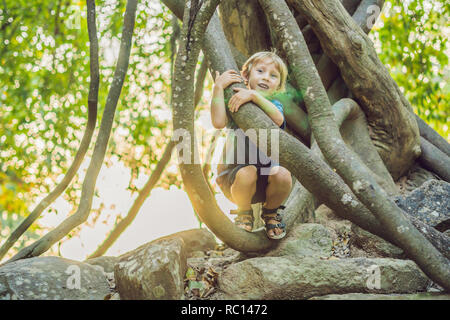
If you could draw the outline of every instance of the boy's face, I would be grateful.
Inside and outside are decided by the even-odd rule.
[[[248,78],[248,87],[251,89],[256,90],[262,93],[267,96],[273,93],[279,89],[281,79],[279,71],[275,64],[271,58],[267,57],[259,61],[253,65],[250,71]]]

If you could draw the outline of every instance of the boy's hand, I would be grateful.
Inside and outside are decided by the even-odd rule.
[[[215,85],[223,89],[227,88],[227,87],[233,83],[239,83],[243,81],[242,77],[241,76],[237,71],[233,70],[227,70],[229,71],[225,71],[221,76],[217,70],[216,72]]]
[[[252,101],[254,101],[255,95],[257,94],[255,90],[253,90],[242,88],[233,88],[233,90],[237,93],[232,96],[229,102],[229,110],[232,112],[237,112],[240,107],[241,106],[246,103]]]

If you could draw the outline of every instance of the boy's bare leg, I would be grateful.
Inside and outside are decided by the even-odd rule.
[[[231,187],[231,193],[233,200],[233,202],[237,204],[239,211],[244,211],[251,210],[251,202],[252,198],[256,191],[257,173],[256,167],[251,165],[242,168],[238,170],[236,174],[235,179]],[[238,222],[237,225],[242,228],[248,231],[252,231],[252,227],[243,223],[242,224]],[[253,221],[253,214],[247,221]]]
[[[251,202],[252,198],[256,191],[257,174],[257,170],[255,166],[249,165],[238,170],[236,174],[235,179],[231,187],[231,193],[233,200],[233,202],[237,204],[239,210],[251,210]]]
[[[268,177],[268,185],[266,189],[266,201],[263,206],[264,208],[271,209],[278,208],[289,195],[292,187],[292,181],[291,174],[288,170],[283,167],[278,166],[271,168],[270,173],[271,173]],[[283,232],[280,228],[276,228],[268,231],[270,236],[277,235],[281,234]],[[279,222],[275,220],[269,220],[268,223],[271,224],[276,224]],[[276,216],[275,212],[272,216]]]

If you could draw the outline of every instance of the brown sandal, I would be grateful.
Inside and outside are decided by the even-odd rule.
[[[285,223],[282,222],[282,216],[278,213],[277,212],[278,209],[285,209],[285,206],[281,205],[280,207],[272,209],[262,208],[262,212],[261,217],[264,221],[265,222],[265,226],[266,234],[268,238],[276,240],[281,239],[286,235],[286,227]],[[272,229],[276,229],[276,228],[280,229],[284,232],[278,235],[274,234],[271,236],[268,231]],[[275,220],[280,223],[276,224],[273,224],[267,223],[272,220]]]
[[[251,232],[253,228],[254,219],[253,214],[253,210],[251,209],[249,210],[230,210],[230,214],[236,214],[237,216],[234,220],[235,225],[247,231]]]

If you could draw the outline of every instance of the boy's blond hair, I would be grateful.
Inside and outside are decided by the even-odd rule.
[[[280,74],[280,83],[279,87],[277,91],[280,92],[284,92],[286,84],[287,79],[288,71],[287,67],[283,60],[274,52],[268,51],[261,51],[263,52],[258,52],[254,54],[246,61],[242,67],[242,75],[248,78],[251,70],[254,65],[259,61],[263,59],[268,58],[272,59]]]

